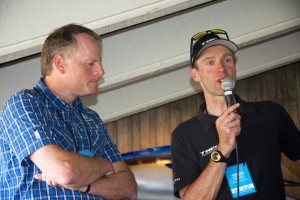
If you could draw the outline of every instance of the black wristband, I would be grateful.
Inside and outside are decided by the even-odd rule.
[[[89,185],[91,184],[87,185],[87,189],[86,189],[85,193],[88,193],[90,190],[91,185]]]

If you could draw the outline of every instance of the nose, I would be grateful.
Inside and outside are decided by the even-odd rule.
[[[100,76],[100,77],[104,75],[105,73],[105,71],[101,63],[99,63],[97,67],[96,74]]]
[[[225,70],[225,65],[220,61],[219,61],[216,63],[218,71],[220,71],[224,72]]]

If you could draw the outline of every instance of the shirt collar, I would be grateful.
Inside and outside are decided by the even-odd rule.
[[[71,104],[67,103],[61,99],[57,96],[48,88],[47,87],[44,82],[44,78],[40,78],[40,79],[37,84],[34,88],[37,91],[39,99],[40,98],[46,98],[52,102],[54,108],[55,107],[61,109],[63,108],[67,110],[72,110],[77,109],[82,107],[82,103],[80,99],[81,98],[76,98],[74,102]],[[49,104],[48,106],[50,106]]]
[[[206,111],[206,103],[202,103],[200,106],[199,111],[197,115],[197,119],[205,130],[208,130],[213,125],[210,120],[209,116]],[[239,104],[240,102],[240,106],[238,110],[241,115],[242,116],[246,114],[255,113],[257,112],[255,108],[255,107],[248,103],[244,101],[237,95],[235,95],[236,100]]]

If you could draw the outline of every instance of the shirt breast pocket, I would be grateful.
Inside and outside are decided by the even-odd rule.
[[[96,125],[89,127],[90,137],[91,144],[92,148],[91,148],[93,152],[95,157],[103,157],[104,153],[105,153],[105,149],[106,139],[104,134],[102,130]]]
[[[69,132],[69,130],[63,128],[57,129],[59,128],[52,127],[52,134],[57,145],[61,147],[66,150],[71,151],[76,151],[76,145],[74,139],[72,135],[73,134]]]

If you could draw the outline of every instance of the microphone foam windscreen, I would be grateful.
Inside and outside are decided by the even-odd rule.
[[[235,86],[235,81],[230,77],[226,77],[225,79],[221,80],[221,87],[226,91],[233,90]]]

